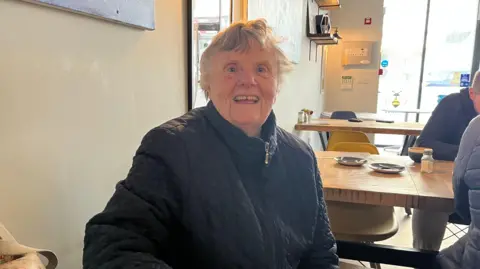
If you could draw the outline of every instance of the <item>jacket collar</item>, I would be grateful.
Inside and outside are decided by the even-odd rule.
[[[274,112],[272,111],[264,124],[263,124],[260,137],[248,137],[243,131],[226,120],[220,115],[212,101],[209,101],[206,108],[206,117],[220,135],[222,139],[227,145],[230,148],[247,160],[251,160],[256,162],[262,160],[267,166],[270,162],[272,157],[276,151],[277,147],[277,141],[276,118]]]

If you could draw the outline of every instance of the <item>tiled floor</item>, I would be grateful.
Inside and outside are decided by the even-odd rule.
[[[412,233],[411,222],[412,217],[405,214],[404,208],[395,208],[397,219],[399,223],[399,230],[397,234],[393,237],[387,240],[379,242],[377,243],[402,247],[407,247],[411,248],[413,239]],[[468,226],[452,224],[448,223],[443,242],[441,248],[446,248],[454,243],[468,231]],[[383,265],[381,266],[383,269],[387,269],[400,268],[405,269],[405,267],[400,267],[388,265]],[[343,262],[351,263],[358,266],[362,266],[360,262],[356,261],[345,261]],[[363,264],[365,267],[369,267],[369,264],[364,262]]]
[[[397,219],[399,223],[399,230],[395,236],[387,240],[379,242],[377,243],[388,245],[411,248],[413,240],[412,231],[412,216],[407,216],[405,212],[404,208],[395,208]],[[468,226],[452,224],[448,223],[441,249],[448,247],[454,243],[468,231]],[[359,261],[351,261],[341,260],[345,262],[353,264],[358,266],[362,266],[369,267],[369,263],[363,262],[363,266]],[[381,264],[382,269],[401,269],[399,268],[405,269],[405,267],[401,267]],[[391,155],[389,154],[395,154],[395,152],[388,152],[381,150],[381,154]]]

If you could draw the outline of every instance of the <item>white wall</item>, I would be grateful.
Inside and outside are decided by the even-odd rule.
[[[339,32],[343,39],[336,46],[327,46],[325,85],[325,98],[324,103],[326,111],[347,110],[358,112],[376,112],[378,91],[378,72],[380,61],[380,55],[383,21],[383,0],[341,0],[342,7],[331,11],[330,14],[333,27],[338,27]],[[374,41],[372,64],[361,67],[343,67],[341,63],[343,47],[345,41]],[[354,75],[354,86],[352,90],[340,90],[341,75]],[[368,17],[372,18],[372,25],[364,25],[364,19]]]
[[[185,17],[184,1],[156,1],[156,31],[150,32],[138,30],[82,16],[13,0],[0,0],[0,220],[23,244],[55,250],[61,260],[59,268],[80,269],[85,222],[95,213],[101,210],[113,192],[114,184],[125,177],[135,150],[146,131],[168,119],[186,112]]]
[[[304,108],[308,108],[319,114],[323,111],[323,96],[321,92],[321,78],[322,60],[321,55],[322,47],[315,48],[315,44],[312,44],[311,53],[311,60],[309,60],[309,40],[306,36],[306,28],[305,24],[306,16],[306,4],[302,16],[301,30],[298,31],[302,31],[301,54],[300,62],[294,66],[294,71],[288,75],[285,82],[282,86],[274,108],[278,120],[278,124],[283,128],[298,135],[303,139],[311,144],[314,149],[320,149],[320,141],[316,132],[298,132],[294,131],[294,126],[297,121],[299,111]],[[318,57],[317,62],[315,62],[315,49],[318,49]]]

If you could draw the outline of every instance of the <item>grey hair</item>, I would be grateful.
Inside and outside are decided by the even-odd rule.
[[[480,71],[477,71],[474,76],[472,86],[473,91],[477,94],[480,94]]]
[[[279,41],[274,36],[272,30],[267,24],[266,19],[257,19],[253,20],[234,23],[224,30],[218,33],[213,39],[211,43],[203,53],[200,62],[200,84],[208,100],[208,85],[207,81],[208,73],[209,61],[212,55],[219,51],[232,51],[245,52],[249,50],[251,45],[250,41],[255,41],[259,43],[262,48],[273,48],[277,60],[278,74],[278,82],[280,85],[283,81],[285,74],[289,73],[293,68],[293,64],[278,46]]]

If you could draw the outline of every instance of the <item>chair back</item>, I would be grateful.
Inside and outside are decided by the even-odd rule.
[[[370,143],[370,141],[368,137],[365,133],[357,131],[333,131],[328,141],[327,151],[331,150],[331,149],[336,143],[343,142],[355,142],[366,143]]]
[[[331,115],[330,119],[342,119],[347,120],[351,118],[357,118],[356,114],[352,111],[334,111]]]
[[[377,155],[379,154],[379,152],[376,146],[369,143],[349,142],[339,142],[335,144],[332,147],[331,151],[355,152],[364,152]]]
[[[330,119],[334,119],[347,120],[351,118],[355,118],[357,117],[355,113],[352,111],[335,111],[331,114]],[[326,135],[327,135],[327,139],[329,139],[331,135],[331,133],[327,132]]]

